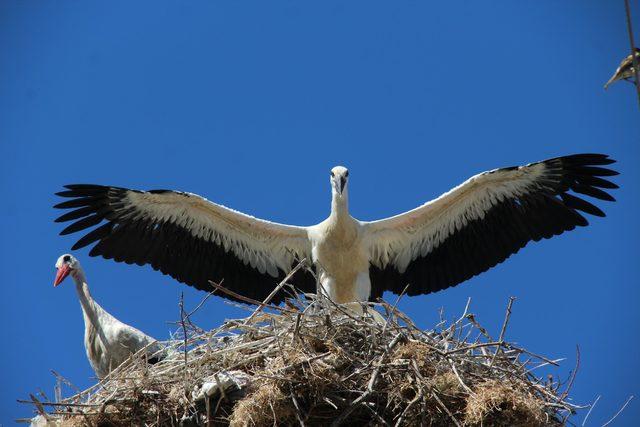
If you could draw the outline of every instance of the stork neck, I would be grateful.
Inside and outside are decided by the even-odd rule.
[[[97,330],[99,324],[98,319],[101,309],[91,296],[84,272],[81,270],[77,270],[73,276],[74,281],[85,319],[85,323],[91,322]]]
[[[341,196],[334,190],[332,194],[331,216],[338,220],[346,218],[349,216],[348,201],[348,195],[346,187],[344,191]]]

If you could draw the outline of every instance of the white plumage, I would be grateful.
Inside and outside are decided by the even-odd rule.
[[[147,348],[146,352],[149,356],[149,362],[153,363],[161,359],[165,351],[156,340],[137,329],[118,320],[101,307],[91,296],[87,283],[85,274],[78,260],[70,254],[66,254],[59,257],[56,263],[57,273],[54,285],[58,285],[69,275],[73,278],[81,305],[83,314],[85,327],[84,342],[87,356],[92,367],[98,377],[102,378],[143,348]]]
[[[443,195],[413,210],[383,220],[367,222],[357,220],[348,213],[348,170],[340,165],[331,170],[332,203],[329,217],[319,224],[307,227],[279,224],[259,219],[211,202],[197,195],[167,190],[139,191],[116,187],[80,184],[66,186],[67,190],[56,194],[72,199],[55,206],[62,209],[77,208],[55,220],[59,222],[78,220],[61,232],[65,235],[103,223],[84,236],[73,246],[74,250],[96,242],[89,255],[142,265],[146,264],[198,289],[212,291],[209,281],[224,281],[225,286],[244,296],[258,300],[265,298],[300,258],[310,260],[322,288],[338,303],[379,298],[386,289],[399,294],[406,288],[410,295],[433,292],[455,285],[496,265],[531,241],[552,236],[588,223],[579,211],[604,217],[600,209],[570,192],[610,201],[615,199],[603,190],[618,187],[604,178],[618,173],[602,166],[615,162],[603,154],[581,154],[550,159],[524,166],[498,169],[477,175]],[[302,271],[292,278],[291,283],[304,292],[315,292],[317,284],[313,274]],[[273,301],[280,302],[286,293],[280,292]]]

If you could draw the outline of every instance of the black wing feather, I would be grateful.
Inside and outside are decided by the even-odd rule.
[[[240,260],[234,253],[215,243],[210,233],[207,239],[195,236],[186,229],[169,220],[163,220],[149,217],[125,200],[128,191],[139,192],[118,187],[86,184],[65,185],[66,190],[55,194],[70,199],[53,206],[60,209],[75,209],[55,219],[58,222],[75,221],[60,233],[64,235],[85,230],[102,223],[81,237],[73,246],[74,250],[96,243],[89,252],[89,256],[100,256],[120,262],[142,265],[149,264],[155,269],[195,288],[206,291],[214,290],[209,281],[220,282],[224,280],[224,286],[246,297],[262,301],[285,276],[287,272],[278,271],[278,278],[261,272]],[[301,292],[315,292],[315,279],[311,273],[301,270],[290,280]],[[271,302],[278,303],[286,296],[282,290]],[[152,190],[151,193],[163,193],[171,190]],[[218,293],[222,297],[234,299],[226,294]]]
[[[371,264],[370,273],[372,286],[371,299],[380,298],[386,289],[399,294],[408,285],[407,294],[414,295],[435,292],[458,284],[491,268],[516,253],[529,242],[549,238],[589,224],[580,212],[598,216],[605,216],[603,211],[591,203],[567,192],[572,192],[593,197],[601,200],[614,201],[613,197],[602,189],[617,189],[618,185],[599,177],[619,175],[617,171],[602,167],[614,163],[613,159],[601,154],[580,154],[550,159],[542,162],[546,167],[546,173],[537,180],[538,186],[518,198],[506,198],[492,206],[485,214],[484,218],[471,221],[452,234],[429,253],[411,262],[405,272],[401,273],[390,263],[383,269]]]

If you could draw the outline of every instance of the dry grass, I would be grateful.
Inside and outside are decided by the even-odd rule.
[[[297,296],[291,298],[285,308],[266,305],[246,319],[230,320],[214,330],[202,331],[184,316],[179,326],[180,334],[166,343],[171,356],[154,365],[148,365],[140,355],[118,368],[94,387],[56,402],[48,402],[32,396],[31,404],[54,425],[62,420],[79,425],[269,425],[329,425],[334,424],[468,426],[561,425],[578,407],[567,402],[567,390],[561,392],[559,382],[539,379],[531,371],[534,367],[556,363],[503,340],[512,306],[510,301],[504,326],[497,341],[481,327],[468,309],[456,321],[439,323],[433,330],[421,330],[405,315],[383,301],[358,314],[325,300],[312,303]],[[372,316],[369,311],[375,308],[382,316]]]

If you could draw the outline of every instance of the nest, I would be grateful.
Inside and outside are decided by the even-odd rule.
[[[442,321],[431,330],[420,330],[408,317],[386,302],[340,306],[326,300],[316,301],[294,297],[281,307],[262,304],[246,319],[229,320],[212,331],[203,331],[189,321],[189,315],[183,314],[176,337],[166,343],[170,355],[157,364],[149,365],[141,352],[94,386],[67,398],[49,402],[32,395],[30,402],[40,414],[33,424],[50,425],[145,425],[149,426],[186,425],[341,425],[354,423],[358,425],[511,426],[562,425],[578,407],[566,401],[572,377],[562,392],[559,380],[537,378],[533,369],[557,363],[506,341],[504,337],[511,309],[511,299],[499,338],[492,337],[469,311],[469,303],[458,320]]]

